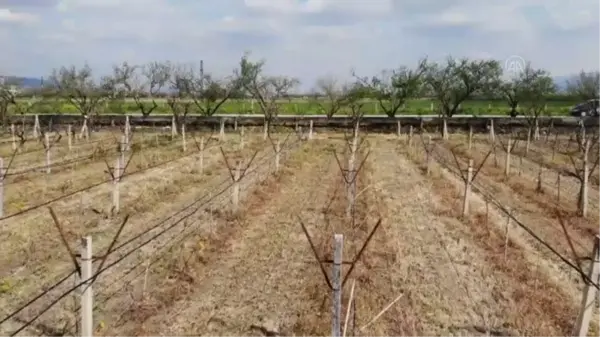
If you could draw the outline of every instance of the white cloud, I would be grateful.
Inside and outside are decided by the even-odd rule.
[[[512,54],[519,55],[539,67],[544,67],[557,75],[574,73],[583,68],[598,68],[600,49],[598,25],[599,4],[597,0],[580,0],[569,2],[553,0],[249,0],[190,1],[186,0],[47,0],[54,5],[33,6],[37,2],[20,0],[0,11],[0,32],[10,53],[0,53],[2,71],[24,75],[46,75],[53,67],[88,62],[99,71],[108,71],[113,63],[125,61],[138,62],[161,60],[196,62],[203,58],[208,69],[223,73],[230,72],[244,52],[250,49],[256,58],[266,58],[269,71],[291,74],[299,77],[310,87],[315,78],[326,73],[348,77],[351,67],[365,75],[390,67],[415,64],[419,58],[428,55],[430,59],[441,60],[449,54],[458,57],[490,57],[501,61]],[[14,23],[38,23],[34,25],[14,25]]]
[[[22,23],[26,24],[33,23],[38,21],[38,17],[32,14],[23,12],[14,12],[7,8],[0,8],[0,22],[17,23]]]

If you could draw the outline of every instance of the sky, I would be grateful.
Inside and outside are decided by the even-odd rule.
[[[231,73],[245,52],[250,52],[251,59],[266,61],[265,70],[268,74],[294,76],[302,82],[302,88],[312,88],[317,78],[331,76],[343,81],[351,80],[352,70],[361,76],[373,76],[384,70],[404,66],[415,66],[420,58],[427,57],[432,61],[443,61],[447,56],[498,60],[504,65],[514,64],[513,60],[529,62],[536,68],[544,68],[557,77],[578,73],[581,69],[598,70],[600,61],[600,0],[267,0],[0,0],[0,74],[35,77],[48,75],[54,67],[89,64],[98,76],[110,73],[112,65],[126,61],[137,65],[159,60],[195,64],[204,59],[205,71],[221,77]]]

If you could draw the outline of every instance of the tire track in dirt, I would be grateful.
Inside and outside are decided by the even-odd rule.
[[[265,324],[264,320],[272,320],[279,323],[279,329],[288,330],[308,311],[312,311],[315,305],[302,296],[307,280],[318,279],[321,275],[312,260],[312,254],[295,215],[300,214],[306,221],[319,216],[315,211],[324,203],[323,188],[336,174],[335,164],[328,155],[323,154],[324,145],[314,142],[290,157],[283,174],[262,184],[245,203],[244,210],[240,217],[223,220],[213,238],[205,244],[205,254],[187,270],[193,280],[189,291],[171,306],[157,309],[154,313],[128,325],[121,331],[137,334],[208,335],[257,334],[250,326]]]
[[[471,204],[471,215],[460,223],[465,227],[465,236],[484,250],[483,256],[492,270],[498,286],[494,288],[493,293],[506,318],[498,323],[512,335],[565,335],[570,334],[577,310],[580,294],[562,280],[558,280],[556,275],[547,271],[555,267],[552,261],[540,259],[525,240],[520,230],[514,230],[509,240],[508,250],[506,252],[504,228],[506,220],[498,214],[494,208],[490,206],[490,218],[486,217],[485,204],[477,193],[473,193]],[[448,214],[460,220],[462,199],[462,182],[446,169],[434,165],[432,174],[429,178],[436,193],[448,208]],[[408,155],[413,161],[422,165],[424,161],[422,150]]]

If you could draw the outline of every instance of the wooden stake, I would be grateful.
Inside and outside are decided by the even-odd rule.
[[[586,280],[583,292],[580,310],[574,327],[573,336],[587,336],[595,305],[595,300],[597,296],[597,291],[596,287]],[[592,258],[592,262],[587,275],[589,279],[598,283],[600,266],[600,236],[596,235],[594,241]]]
[[[332,304],[333,302],[332,311],[332,336],[337,337],[341,336],[341,322],[342,300],[342,283],[341,279],[343,255],[343,235],[339,234],[334,234],[334,261],[332,271],[332,279],[333,295]]]
[[[81,298],[81,336],[89,337],[93,335],[93,303],[92,280],[93,273],[92,264],[93,255],[92,250],[92,236],[87,236],[82,238],[81,257],[81,276],[83,284],[81,286],[82,291]]]

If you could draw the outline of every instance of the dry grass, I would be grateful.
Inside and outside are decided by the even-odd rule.
[[[365,335],[563,335],[571,333],[580,287],[573,278],[562,278],[548,273],[552,269],[564,274],[552,258],[514,232],[510,239],[505,261],[504,220],[494,208],[487,215],[480,201],[472,203],[472,215],[465,220],[460,216],[462,187],[449,174],[435,165],[430,176],[424,175],[424,156],[416,133],[411,150],[394,137],[370,135],[359,152],[357,164],[372,150],[358,177],[356,212],[353,218],[346,218],[347,197],[341,173],[331,152],[336,149],[343,165],[347,165],[348,155],[342,134],[325,135],[281,155],[281,171],[274,175],[271,143],[262,141],[262,130],[257,130],[243,151],[238,150],[236,135],[224,147],[231,165],[237,160],[247,161],[258,150],[257,158],[241,184],[241,210],[232,213],[228,173],[218,148],[206,151],[204,176],[199,173],[197,157],[191,157],[123,179],[121,216],[110,215],[111,184],[54,204],[70,243],[75,244],[81,235],[92,234],[96,255],[107,247],[125,213],[133,214],[117,245],[140,232],[148,232],[126,246],[132,248],[165,229],[169,231],[137,251],[98,279],[94,286],[96,335],[253,335],[267,328],[285,335],[329,335],[331,331],[331,295],[296,216],[304,221],[322,259],[331,259],[333,233],[344,234],[344,261],[353,259],[380,217],[383,221],[356,266],[343,292],[344,314],[352,280],[356,280],[357,327],[364,325],[400,294],[404,296],[365,331],[359,333]],[[0,305],[8,311],[72,266],[45,209],[6,221],[0,235],[9,244],[2,247],[0,263],[7,267],[0,272]],[[517,201],[515,211],[559,248],[566,251],[559,231],[549,225],[552,194],[532,195],[533,184],[522,176],[503,181],[494,166],[486,167],[477,179],[493,188],[499,199]],[[39,174],[14,184],[36,193],[25,201],[35,203],[99,179],[105,162],[97,160],[52,175],[52,181]],[[78,296],[71,296],[38,320],[37,328],[26,332],[49,334],[64,327],[71,334],[77,318]],[[180,143],[171,144],[164,138],[148,136],[140,147],[147,156],[134,159],[132,168],[140,168],[181,155]],[[33,316],[50,299],[44,299],[19,316],[20,321]],[[579,240],[590,234],[575,227],[585,224],[566,224]],[[173,217],[163,220],[188,204],[194,206]],[[9,333],[19,325],[0,326],[1,331]],[[225,192],[214,195],[198,198],[220,188]],[[190,139],[187,151],[196,149]],[[108,264],[118,258],[118,254],[109,257]]]

